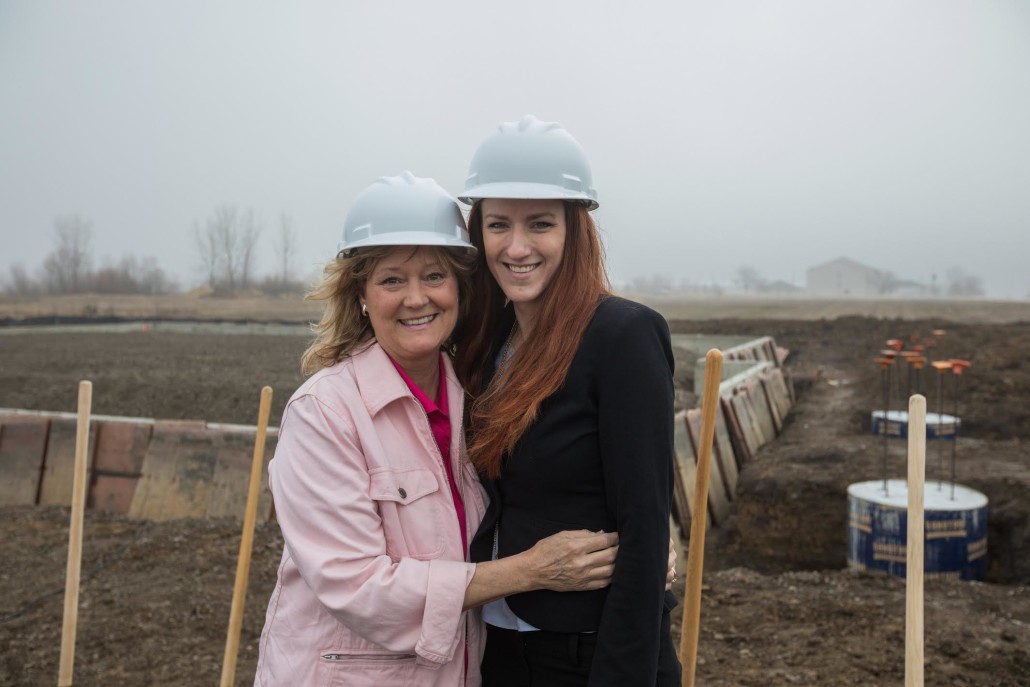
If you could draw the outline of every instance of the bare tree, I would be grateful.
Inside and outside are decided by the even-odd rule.
[[[274,245],[280,268],[280,281],[283,286],[289,283],[292,269],[292,263],[296,255],[297,247],[297,235],[292,223],[292,218],[284,212],[280,216],[279,230]]]
[[[238,259],[240,278],[240,287],[245,289],[249,287],[258,239],[262,231],[260,219],[256,218],[253,209],[247,209],[241,216],[239,224],[238,247]]]
[[[84,289],[91,262],[91,249],[92,227],[89,221],[78,215],[59,216],[54,223],[54,248],[45,259],[43,265],[44,276],[49,291],[61,293],[75,293]]]
[[[768,285],[768,280],[759,273],[757,269],[749,266],[743,266],[738,269],[732,281],[746,292],[759,291],[764,291]]]
[[[985,295],[982,279],[977,276],[965,273],[959,266],[953,266],[946,271],[945,278],[946,286],[945,291],[948,296],[981,296]]]
[[[30,276],[27,270],[23,264],[18,263],[10,267],[10,276],[4,290],[8,293],[18,295],[34,295],[40,292],[40,284]]]
[[[215,235],[209,224],[202,232],[199,224],[194,222],[194,240],[200,261],[201,267],[207,274],[208,286],[213,289],[217,287],[217,274],[219,265],[218,254],[218,248]]]
[[[238,267],[238,256],[237,245],[239,232],[238,227],[238,210],[235,205],[224,204],[215,209],[208,221],[208,230],[213,233],[218,257],[222,270],[222,275],[224,286],[231,291],[237,289]]]
[[[161,294],[175,290],[175,285],[158,265],[155,257],[145,257],[141,260],[130,254],[125,256],[116,264],[108,264],[91,275],[92,289],[99,293]]]
[[[178,283],[173,279],[169,278],[167,274],[159,265],[155,257],[150,256],[143,258],[139,268],[138,283],[141,293],[152,294],[160,294],[173,292],[178,290]]]
[[[214,289],[223,288],[231,291],[248,286],[251,279],[257,243],[261,232],[260,221],[251,209],[240,212],[236,205],[222,204],[213,211],[206,221],[203,229],[196,225],[194,230],[195,240],[202,267],[207,271],[209,284]]]

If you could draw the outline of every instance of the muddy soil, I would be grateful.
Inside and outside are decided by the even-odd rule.
[[[1030,324],[966,324],[853,317],[830,320],[717,320],[672,322],[677,333],[769,334],[792,351],[788,363],[800,400],[781,436],[744,467],[736,498],[737,516],[708,535],[697,682],[706,685],[900,685],[904,668],[904,582],[883,575],[850,573],[845,568],[846,484],[881,477],[882,442],[869,434],[869,411],[881,404],[880,373],[872,361],[885,340],[946,329],[930,357],[970,359],[974,366],[961,378],[959,405],[963,436],[957,446],[959,481],[985,492],[990,499],[988,583],[935,583],[926,589],[926,683],[937,685],[1030,685],[1030,407]],[[75,685],[215,685],[220,674],[241,526],[234,520],[135,521],[92,511],[87,514],[75,679]],[[261,385],[275,388],[274,423],[300,378],[297,362],[306,342],[298,337],[141,334],[56,336],[44,334],[0,337],[0,406],[73,411],[78,379],[94,380],[94,413],[253,423]],[[56,508],[0,508],[0,685],[53,685],[57,675],[67,539],[68,509]],[[283,544],[275,524],[258,527],[236,683],[252,683],[259,633]],[[890,445],[890,477],[904,475],[904,445]],[[933,410],[936,388],[927,377],[923,384]],[[936,470],[932,444],[928,454],[930,477]]]

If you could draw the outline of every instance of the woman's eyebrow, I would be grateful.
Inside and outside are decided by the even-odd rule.
[[[526,220],[533,220],[543,218],[555,219],[555,213],[551,211],[543,211],[545,212],[534,213],[526,216]],[[509,220],[507,215],[496,213],[489,213],[484,215],[484,219]]]

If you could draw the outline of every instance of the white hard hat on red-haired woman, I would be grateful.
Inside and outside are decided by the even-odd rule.
[[[588,161],[580,144],[558,123],[541,121],[530,114],[515,122],[506,122],[499,125],[498,130],[480,145],[471,162],[464,190],[458,197],[464,203],[471,204],[478,200],[490,198],[507,199],[553,199],[579,202],[592,211],[598,207],[597,194],[592,185],[592,177]]]

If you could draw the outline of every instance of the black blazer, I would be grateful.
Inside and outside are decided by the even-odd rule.
[[[597,591],[560,593],[543,590],[509,596],[506,602],[519,617],[540,629],[565,632],[598,632],[597,646],[589,684],[635,685],[654,684],[658,662],[659,632],[666,603],[665,585],[673,479],[673,360],[668,325],[662,316],[646,306],[617,297],[606,297],[599,305],[571,365],[564,385],[542,404],[538,418],[506,459],[500,480],[483,480],[492,500],[471,547],[472,561],[491,560],[494,525],[499,522],[498,557],[506,557],[528,549],[544,537],[568,529],[618,531],[621,543],[611,587]],[[500,331],[507,334],[515,314],[509,311]],[[494,373],[492,355],[487,380]]]

